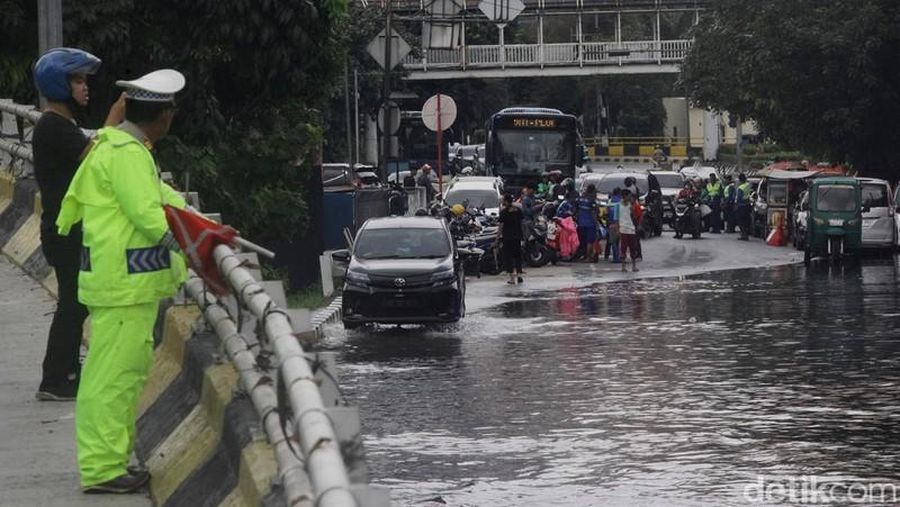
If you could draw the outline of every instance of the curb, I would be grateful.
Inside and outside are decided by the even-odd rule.
[[[314,311],[311,317],[311,323],[313,327],[316,341],[323,339],[323,328],[325,324],[336,322],[341,320],[342,314],[342,296],[337,296],[327,307]]]

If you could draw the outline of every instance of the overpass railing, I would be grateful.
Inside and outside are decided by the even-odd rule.
[[[198,305],[208,326],[215,331],[240,378],[241,386],[249,395],[275,454],[279,482],[283,488],[285,504],[292,507],[333,506],[387,506],[388,491],[365,484],[357,412],[334,394],[324,395],[319,386],[328,380],[334,383],[331,390],[339,392],[334,375],[327,371],[327,362],[303,349],[290,310],[279,307],[264,287],[265,282],[258,282],[248,267],[248,260],[229,246],[220,245],[213,251],[218,271],[231,287],[233,295],[221,299],[208,291],[203,280],[193,273],[184,286],[185,293]],[[0,134],[0,153],[15,159],[33,161],[30,144],[25,141],[25,123],[36,123],[41,114],[30,107],[0,100]],[[247,311],[258,324],[249,337],[245,331]],[[17,119],[18,132],[10,132],[11,114]]]
[[[402,63],[407,70],[451,69],[512,67],[577,66],[644,64],[650,63],[665,64],[681,62],[690,50],[692,40],[653,40],[649,41],[548,43],[542,44],[470,45],[452,49],[422,49],[419,54],[409,54]]]

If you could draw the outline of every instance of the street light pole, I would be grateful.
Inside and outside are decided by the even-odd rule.
[[[736,160],[738,172],[742,172],[742,118],[740,114],[736,114],[736,123],[735,127],[736,133]]]
[[[388,106],[390,100],[391,88],[391,72],[392,64],[391,59],[392,53],[391,48],[392,44],[391,4],[391,0],[386,0],[385,5],[386,14],[385,19],[385,38],[384,71],[382,101],[383,120],[382,131],[383,138],[382,159],[381,167],[379,172],[382,179],[386,181],[391,148],[391,134],[392,130],[391,119],[391,112]]]

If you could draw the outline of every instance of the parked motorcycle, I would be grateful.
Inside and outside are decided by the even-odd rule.
[[[673,227],[675,230],[675,236],[678,240],[685,234],[689,234],[695,239],[700,239],[702,230],[702,216],[698,202],[694,199],[680,199],[675,201],[675,206],[673,222]]]

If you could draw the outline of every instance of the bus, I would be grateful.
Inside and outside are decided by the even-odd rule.
[[[556,170],[560,171],[563,178],[576,178],[576,166],[582,165],[585,159],[575,116],[563,113],[558,109],[523,107],[505,108],[492,115],[487,124],[487,133],[485,163],[488,173],[502,179],[507,190],[516,192],[524,186],[536,187],[544,173]]]

